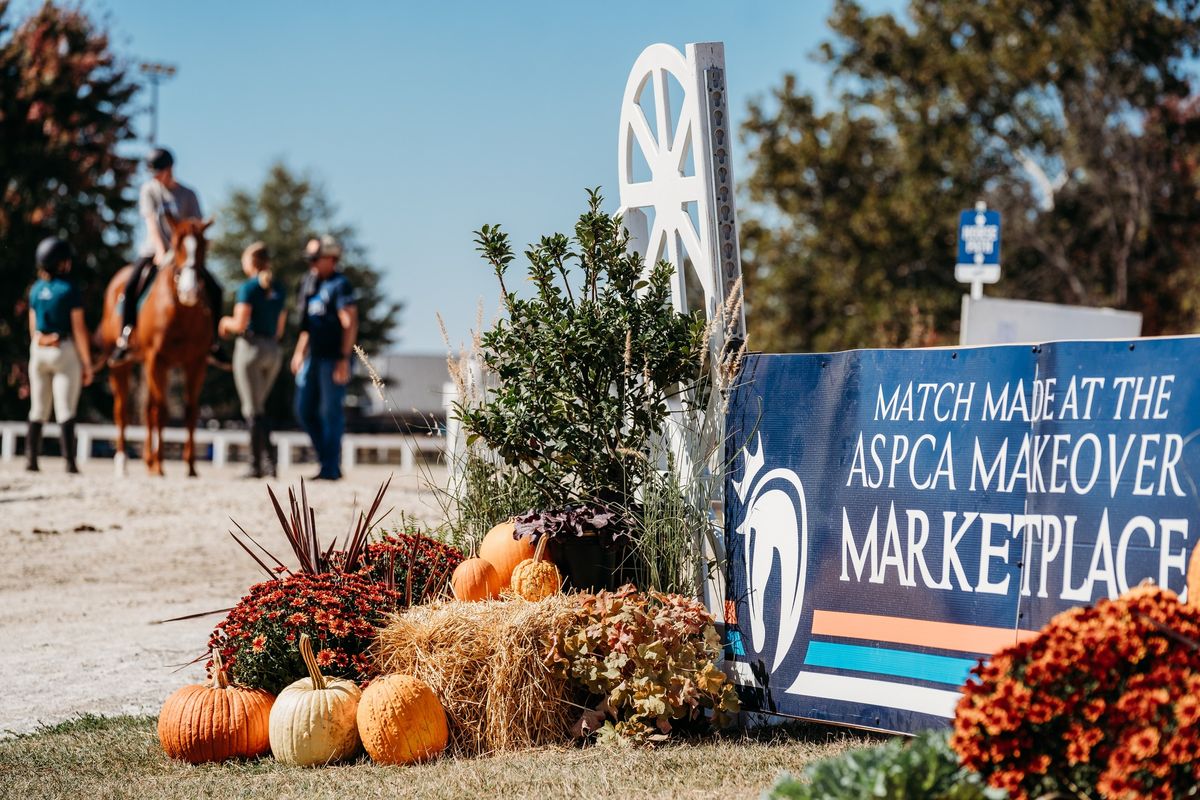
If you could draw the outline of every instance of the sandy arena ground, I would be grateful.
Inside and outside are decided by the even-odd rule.
[[[108,460],[90,461],[79,476],[65,476],[61,459],[45,459],[40,474],[24,473],[20,461],[0,464],[0,674],[19,677],[21,691],[0,693],[0,737],[34,729],[41,723],[56,723],[81,714],[156,713],[165,697],[179,686],[204,679],[199,664],[176,670],[203,652],[209,633],[223,615],[163,624],[154,621],[231,606],[263,573],[229,536],[230,516],[288,565],[294,562],[267,496],[265,482],[240,479],[241,464],[219,470],[200,463],[200,478],[188,480],[180,462],[166,462],[167,478],[149,478],[140,462],[131,463],[128,478],[118,481]],[[360,465],[339,483],[307,483],[323,541],[345,534],[353,505],[369,502],[390,468]],[[418,475],[395,475],[383,508],[396,508],[388,523],[400,513],[434,521],[439,516],[434,498]],[[284,500],[287,485],[315,471],[309,464],[271,483]]]

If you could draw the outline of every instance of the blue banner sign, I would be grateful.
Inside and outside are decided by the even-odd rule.
[[[1200,339],[1190,337],[974,348],[748,356],[727,416],[729,475],[726,491],[726,648],[749,709],[896,732],[911,732],[948,723],[970,667],[1003,647],[1029,637],[1059,611],[1118,594],[1148,579],[1181,593],[1200,515],[1196,485],[1200,456],[1193,439],[1200,430],[1200,389],[1188,370],[1200,361]]]

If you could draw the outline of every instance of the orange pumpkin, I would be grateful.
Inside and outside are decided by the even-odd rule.
[[[463,560],[454,571],[451,581],[454,596],[461,601],[476,601],[497,598],[504,584],[496,570],[489,562],[481,558],[476,557]]]
[[[515,524],[510,521],[495,526],[485,535],[479,547],[478,555],[492,564],[499,575],[503,586],[510,585],[513,570],[521,562],[534,556],[534,547],[529,537],[514,538]]]
[[[520,562],[512,572],[511,587],[517,595],[527,600],[536,602],[551,596],[559,591],[562,580],[558,570],[550,560],[543,560],[543,552],[548,540],[548,536],[541,536],[533,558]]]
[[[365,749],[373,761],[382,764],[408,764],[433,758],[446,748],[449,738],[448,723],[443,707],[430,687],[422,681],[409,675],[391,674],[374,680],[363,693],[357,712],[357,726]]]
[[[269,718],[274,696],[264,690],[235,686],[229,682],[218,651],[214,649],[211,683],[185,686],[168,697],[161,710],[158,721],[158,734],[163,748],[168,756],[194,764],[238,758],[253,758],[269,752]]]

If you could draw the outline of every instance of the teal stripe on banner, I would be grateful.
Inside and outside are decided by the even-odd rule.
[[[816,641],[811,641],[808,646],[805,661],[806,665],[917,679],[955,685],[964,684],[970,669],[976,664],[976,660],[925,654],[898,650]]]

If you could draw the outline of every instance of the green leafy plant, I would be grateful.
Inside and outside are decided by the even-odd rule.
[[[673,731],[693,724],[706,725],[705,709],[713,711],[713,723],[724,724],[739,707],[736,690],[718,666],[722,651],[711,615],[699,601],[679,595],[637,591],[631,584],[617,591],[580,596],[578,615],[574,624],[555,641],[550,660],[555,667],[590,696],[589,708],[575,724],[574,732],[581,737],[595,734],[600,741],[662,741]]]
[[[1008,796],[1004,791],[987,787],[978,775],[962,767],[948,743],[946,732],[928,731],[911,740],[896,738],[878,746],[852,750],[840,756],[815,762],[806,768],[801,779],[784,773],[773,788],[763,793],[764,800],[861,800],[866,797],[882,800],[1001,800]]]
[[[705,341],[703,320],[696,314],[677,313],[670,304],[671,265],[661,261],[646,272],[641,256],[629,248],[629,236],[620,221],[601,210],[602,196],[589,190],[589,207],[576,224],[573,238],[559,233],[544,237],[525,252],[533,297],[522,297],[505,283],[514,257],[507,235],[494,225],[478,230],[476,242],[498,279],[506,315],[481,336],[483,366],[499,380],[481,404],[459,404],[457,412],[472,441],[481,440],[506,463],[527,477],[538,495],[538,508],[555,509],[581,499],[629,509],[650,468],[649,454],[652,441],[661,434],[669,414],[668,399],[686,394],[701,382]]]

